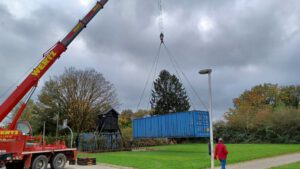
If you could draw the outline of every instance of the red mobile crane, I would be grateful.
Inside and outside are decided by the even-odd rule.
[[[30,135],[24,134],[24,132],[17,129],[17,123],[21,115],[34,91],[37,86],[39,80],[60,56],[64,52],[66,51],[68,46],[104,6],[109,0],[99,0],[86,16],[81,20],[63,40],[58,42],[43,55],[43,59],[25,79],[0,106],[0,124],[4,119],[21,100],[26,95],[28,95],[27,99],[22,104],[12,121],[7,128],[0,128],[0,168],[5,165],[7,169],[20,169],[24,168],[29,169],[46,169],[49,162],[52,169],[60,169],[64,168],[66,161],[76,160],[76,148],[67,148],[64,142],[57,141],[55,144],[46,144],[40,137],[34,137]],[[31,127],[26,123],[22,126],[27,126],[27,131],[31,131]]]

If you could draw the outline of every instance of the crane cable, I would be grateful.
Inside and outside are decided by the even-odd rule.
[[[158,61],[160,56],[160,55],[162,44],[162,42],[159,46],[158,50],[152,64],[151,69],[147,77],[147,79],[141,95],[138,103],[137,108],[136,110],[138,111],[140,107],[140,106],[145,94],[145,92],[149,82],[151,74],[152,74],[153,69],[155,69],[154,72],[154,78],[157,70]]]
[[[24,72],[24,74],[23,74],[17,78],[17,80],[4,91],[6,92],[1,93],[0,98],[1,99],[5,97],[8,93],[9,92],[19,84],[20,84],[20,83],[24,78],[25,77],[30,73],[28,72],[31,72],[35,66],[43,60],[43,58],[39,58],[33,65]]]
[[[159,14],[159,29],[161,30],[161,34],[163,34],[164,27],[163,20],[164,22],[163,17],[163,4],[162,0],[158,0]]]
[[[175,60],[173,56],[172,56],[170,52],[166,46],[164,42],[163,44],[163,48],[164,47],[170,60],[172,65],[175,70],[175,72],[177,76],[178,77],[180,82],[183,84],[183,81],[181,75],[180,77],[180,73],[179,73],[177,68],[175,68],[179,66],[175,64],[178,62],[174,61]],[[194,110],[195,108],[195,107],[193,102],[188,95],[189,101],[190,99],[191,106]]]
[[[160,46],[159,53],[158,53],[156,61],[153,75],[152,82],[154,82],[156,74],[159,61],[161,49],[162,43],[160,43]],[[152,83],[150,90],[149,99],[148,100],[147,109],[149,109],[149,105],[151,104],[151,99],[152,93],[151,89],[155,88],[154,87],[154,83]]]
[[[178,74],[179,74],[177,70],[176,69],[178,68],[180,71],[182,75],[187,82],[190,87],[195,95],[197,97],[204,108],[208,110],[208,108],[197,92],[188,78],[181,68],[179,64],[176,60],[174,56],[172,54],[168,48],[165,44],[164,42],[163,45],[170,59],[170,61],[171,61],[177,73]]]
[[[52,50],[57,44],[56,42],[52,47],[45,52],[44,52],[42,57],[40,58],[29,68],[27,69],[29,70],[25,71],[25,73],[18,78],[17,79],[13,84],[8,87],[6,91],[1,94],[0,95],[0,99],[5,97],[9,91],[11,91],[14,87],[18,86],[16,85],[21,83],[21,82],[26,76],[27,75],[43,60],[45,56],[47,56],[51,49]]]
[[[159,27],[161,31],[160,36],[161,43],[165,49],[170,60],[180,81],[183,83],[182,79],[176,67],[180,70],[183,76],[186,80],[194,93],[199,100],[202,105],[207,109],[207,107],[204,103],[203,101],[197,93],[196,91],[189,80],[180,67],[178,63],[171,53],[169,49],[167,47],[164,42],[164,27],[163,10],[163,2],[162,0],[158,0],[159,14]],[[194,107],[194,106],[191,100],[192,107]]]
[[[159,59],[162,45],[164,41],[164,37],[163,30],[164,29],[163,22],[163,4],[162,0],[158,0],[159,16],[159,28],[161,32],[160,37],[161,42],[155,58],[151,67],[151,69],[147,77],[147,79],[141,95],[137,106],[137,111],[139,110],[140,106],[145,94],[145,92],[149,82],[151,74],[154,68],[153,79],[154,80],[156,73]],[[149,100],[149,104],[146,105],[148,105],[147,108],[148,109],[150,102],[151,97],[151,93],[150,92]],[[152,88],[154,84],[152,84],[151,86]],[[150,90],[151,92],[151,89]]]
[[[197,97],[204,108],[208,110],[207,106],[198,94],[190,81],[182,70],[180,66],[166,45],[164,41],[164,38],[165,36],[163,32],[164,28],[163,19],[163,4],[162,0],[158,0],[159,12],[159,28],[161,32],[159,38],[160,36],[160,43],[159,48],[157,52],[156,56],[151,67],[151,69],[147,77],[147,79],[138,103],[136,111],[137,110],[138,111],[142,101],[144,97],[145,92],[148,85],[151,74],[154,68],[153,82],[154,81],[156,74],[159,60],[161,52],[161,49],[163,46],[175,70],[175,72],[178,77],[180,82],[183,83],[182,77],[185,79],[192,90],[192,93],[194,93],[196,97]],[[191,104],[191,106],[194,110],[194,108],[195,107],[191,99],[189,99]],[[151,94],[150,92],[149,99],[149,104],[148,104],[147,108],[148,110],[149,106],[151,99]],[[155,83],[152,83],[151,88],[153,88],[154,84]],[[181,72],[182,76],[180,75]]]

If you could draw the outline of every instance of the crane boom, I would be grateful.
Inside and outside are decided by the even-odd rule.
[[[44,58],[25,79],[0,106],[0,122],[4,121],[3,120],[8,114],[20,101],[33,87],[37,86],[38,81],[61,55],[62,53],[66,51],[68,46],[86,26],[93,18],[104,6],[109,0],[100,0],[102,1],[97,1],[96,5],[92,8],[88,14],[81,20],[75,26],[65,37],[63,40],[58,42],[44,54]],[[17,121],[19,119],[13,119],[13,121]],[[15,117],[16,118],[20,118],[20,115]],[[24,109],[23,104],[21,109]],[[23,111],[19,111],[20,113]]]

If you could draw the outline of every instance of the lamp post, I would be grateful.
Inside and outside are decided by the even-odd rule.
[[[211,81],[211,77],[212,69],[202,69],[204,70],[200,70],[199,73],[200,74],[205,75],[203,74],[208,74],[208,78],[209,92],[209,115],[210,131],[210,142],[211,158],[211,169],[214,169],[214,156],[213,139],[213,133],[212,116],[212,92]]]

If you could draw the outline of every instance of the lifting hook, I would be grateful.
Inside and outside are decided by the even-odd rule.
[[[161,43],[164,43],[164,35],[161,31],[160,37]]]

